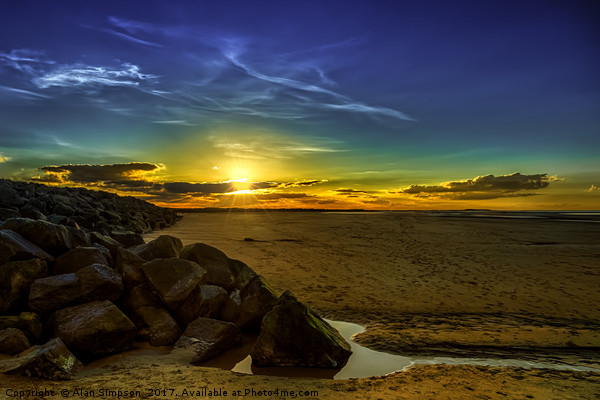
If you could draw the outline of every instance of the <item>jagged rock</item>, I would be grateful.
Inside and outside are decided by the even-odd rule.
[[[16,316],[0,316],[0,331],[9,328],[16,328],[21,330],[27,337],[30,343],[36,343],[42,336],[42,324],[39,315],[29,312],[23,312]]]
[[[106,265],[110,266],[114,265],[113,261],[113,257],[109,249],[101,244],[97,243],[92,243],[91,246],[96,248],[101,251],[101,252],[104,256],[106,260]]]
[[[0,312],[5,312],[18,309],[27,304],[29,288],[36,279],[44,277],[48,275],[48,267],[46,261],[36,258],[28,260],[8,262],[0,266]]]
[[[108,265],[108,261],[101,250],[95,247],[77,247],[70,250],[57,258],[54,265],[53,272],[55,275],[61,274],[74,273],[82,268],[92,264],[101,264]]]
[[[241,302],[241,297],[239,289],[234,289],[229,293],[227,298],[222,307],[221,312],[221,319],[225,321],[235,322],[239,319]]]
[[[228,298],[228,292],[222,287],[213,285],[198,285],[194,290],[187,298],[185,302],[175,312],[178,320],[183,326],[187,326],[192,321],[199,317],[212,318],[219,318],[221,309]]]
[[[176,322],[163,305],[158,297],[152,292],[147,284],[142,284],[133,288],[127,295],[125,301],[125,305],[137,326],[147,330],[147,338],[152,346],[162,346],[174,344],[181,335],[181,331]]]
[[[64,307],[85,303],[97,300],[106,300],[115,301],[119,299],[123,292],[122,276],[108,266],[101,264],[93,264],[79,270],[75,273],[69,273],[35,280],[30,288],[29,305],[32,310],[41,314],[46,314]]]
[[[109,250],[112,258],[116,260],[118,249],[124,246],[119,242],[109,236],[103,235],[97,232],[90,232],[90,239],[93,244],[99,244],[103,246]]]
[[[265,315],[277,302],[278,296],[262,276],[257,276],[240,292],[241,302],[239,309],[239,316],[237,324],[242,330],[253,331],[260,329],[262,319]]]
[[[143,264],[141,268],[151,288],[161,299],[168,308],[173,311],[177,311],[201,281],[207,271],[196,263],[191,261],[174,258],[159,258]]]
[[[31,377],[54,380],[59,379],[66,380],[71,378],[73,373],[82,366],[81,362],[70,352],[60,338],[54,338],[45,344],[32,347],[15,358],[0,361],[0,373],[22,375],[27,377]]]
[[[180,258],[196,262],[208,271],[204,278],[204,283],[220,286],[227,289],[232,289],[235,285],[235,278],[229,267],[229,263],[230,259],[221,251],[211,246],[201,243],[196,243],[185,246],[181,251]]]
[[[250,282],[259,275],[247,265],[241,261],[233,259],[230,259],[229,266],[230,269],[235,278],[235,287],[241,290],[245,288]]]
[[[0,264],[4,264],[5,262],[17,260],[25,260],[34,258],[38,258],[46,260],[53,260],[53,257],[39,247],[27,240],[19,234],[10,230],[1,229],[0,232]]]
[[[25,206],[21,207],[20,212],[19,211],[21,217],[28,218],[36,220],[47,220],[46,216],[42,213],[37,208],[32,205],[28,203]]]
[[[262,322],[260,335],[250,354],[254,363],[258,365],[297,366],[312,367],[341,368],[347,361],[351,354],[350,346],[342,337],[337,330],[297,300],[290,292],[286,291],[279,299],[277,303],[265,316]]]
[[[117,252],[114,263],[115,269],[121,273],[125,287],[130,288],[134,287],[145,282],[145,277],[141,270],[141,265],[145,263],[146,261],[134,253],[122,247],[117,249]]]
[[[168,258],[179,257],[180,252],[183,247],[181,240],[175,237],[167,235],[162,235],[155,239],[142,245],[135,246],[131,248],[132,251],[141,257],[149,261],[158,258]]]
[[[198,318],[190,323],[174,347],[179,348],[185,348],[194,350],[195,354],[191,361],[192,364],[199,364],[215,356],[228,349],[241,343],[241,333],[238,327],[232,323],[206,318]]]
[[[129,232],[112,232],[110,236],[115,240],[120,243],[126,248],[129,248],[135,246],[142,245],[145,243],[143,237],[139,233]]]
[[[21,216],[19,211],[18,208],[14,207],[0,207],[0,221],[9,219],[10,218],[17,218]]]
[[[29,302],[29,306],[32,311],[41,314],[47,314],[51,312],[75,303],[81,296],[81,285],[78,276],[74,273],[52,276],[35,280],[30,287]]]
[[[19,353],[29,348],[30,344],[29,341],[25,335],[20,329],[14,328],[8,328],[0,331],[0,354],[5,354],[14,355]]]
[[[62,339],[67,346],[76,354],[85,357],[89,356],[107,354],[126,350],[132,347],[133,342],[136,332],[136,327],[112,302],[105,300],[79,305],[56,311],[49,320],[49,325],[54,335]]]
[[[26,239],[52,255],[57,256],[75,247],[89,245],[89,236],[84,232],[76,229],[50,223],[50,222],[38,220],[33,220],[25,218],[10,218],[0,225],[0,229],[7,229],[18,233]]]

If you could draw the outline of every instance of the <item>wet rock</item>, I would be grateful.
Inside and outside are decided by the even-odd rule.
[[[0,361],[0,373],[21,375],[28,377],[56,380],[62,379],[63,380],[71,379],[73,373],[77,371],[82,365],[59,338],[55,338],[43,345],[34,346],[22,353],[16,358]]]
[[[181,335],[181,331],[176,322],[163,305],[158,297],[152,292],[147,284],[142,284],[133,288],[127,295],[125,302],[125,306],[136,325],[147,332],[147,339],[152,346],[160,346],[171,345],[175,343]]]
[[[19,211],[18,208],[14,207],[0,207],[0,221],[2,221],[11,218],[17,218],[21,216]]]
[[[104,300],[117,301],[123,293],[123,285],[121,275],[106,265],[100,264],[92,264],[73,273],[52,276],[34,281],[30,288],[29,305],[32,310],[40,314],[44,315],[65,307],[97,300]]]
[[[228,349],[241,343],[241,333],[238,327],[232,323],[206,318],[198,318],[190,323],[174,347],[179,348],[194,349],[195,355],[190,362],[193,364],[199,364],[219,354]]]
[[[112,258],[116,259],[118,249],[124,246],[119,242],[109,236],[103,235],[97,232],[90,232],[90,239],[92,244],[99,244],[103,246],[109,250]]]
[[[351,354],[350,346],[342,337],[338,331],[296,299],[290,292],[286,291],[280,298],[275,306],[265,316],[262,322],[260,334],[251,352],[252,361],[257,365],[294,366],[336,368],[341,368],[347,361]]]
[[[2,179],[0,182],[0,204],[11,206],[15,206],[19,207],[24,205],[25,201],[21,197],[14,188],[11,181]]]
[[[228,293],[224,288],[213,285],[199,285],[194,290],[187,298],[183,304],[175,313],[179,322],[185,327],[193,320],[199,317],[216,318],[220,316],[221,310],[228,298]]]
[[[241,292],[241,303],[239,309],[239,316],[237,324],[242,330],[253,331],[259,331],[262,319],[265,315],[277,302],[278,296],[262,276],[256,276]]]
[[[0,264],[10,261],[19,260],[25,260],[34,258],[38,258],[46,260],[53,260],[53,257],[39,247],[27,240],[19,234],[10,230],[1,229],[0,232]]]
[[[132,247],[131,250],[138,255],[148,261],[159,258],[168,258],[179,257],[180,252],[183,247],[181,240],[175,237],[167,235],[162,235],[155,239],[142,245]]]
[[[23,309],[27,304],[29,288],[35,280],[47,276],[49,271],[46,261],[37,258],[23,261],[14,261],[6,263],[0,266],[0,312],[7,312],[19,309]]]
[[[141,268],[149,285],[152,289],[161,299],[168,308],[173,311],[177,311],[201,281],[206,272],[204,268],[192,261],[174,258],[159,258],[143,264]]]
[[[147,262],[146,261],[134,253],[122,247],[117,249],[114,265],[115,269],[121,273],[125,287],[130,288],[146,282],[143,274],[141,270],[141,265]]]
[[[30,343],[36,343],[42,336],[42,324],[39,315],[29,312],[23,312],[16,316],[0,316],[0,331],[9,328],[16,328],[22,331],[27,337]]]
[[[196,243],[185,246],[181,251],[180,258],[193,261],[205,268],[207,272],[204,278],[204,283],[220,286],[227,289],[232,289],[235,285],[235,278],[229,266],[230,259],[221,251],[211,246],[201,243]]]
[[[89,245],[89,237],[85,232],[59,225],[53,224],[47,221],[35,220],[24,218],[10,218],[0,225],[0,229],[7,229],[18,233],[32,243],[54,256],[58,256],[75,247]]]
[[[86,357],[107,354],[126,350],[132,347],[137,328],[112,302],[105,300],[79,305],[56,311],[49,320],[49,325],[54,335],[62,339],[69,349],[79,356]]]
[[[110,236],[115,240],[123,245],[126,249],[134,246],[142,245],[145,243],[143,237],[139,233],[129,232],[112,232]]]
[[[241,290],[245,288],[250,282],[259,275],[247,265],[241,261],[230,258],[229,267],[232,273],[235,278],[235,287]]]
[[[224,303],[221,312],[221,319],[225,321],[235,322],[239,319],[241,302],[241,297],[239,289],[233,289],[228,295],[228,297]]]
[[[106,247],[98,243],[92,243],[90,247],[94,247],[101,251],[101,252],[104,256],[106,260],[106,265],[110,266],[114,265],[113,261],[113,257],[109,249]]]
[[[95,247],[77,247],[68,251],[56,259],[53,270],[53,274],[61,274],[74,273],[82,268],[92,264],[101,264],[108,265],[108,262],[105,256],[101,250]]]
[[[25,335],[21,330],[14,328],[8,328],[0,331],[0,354],[4,354],[13,355],[17,354],[31,347],[29,341]]]

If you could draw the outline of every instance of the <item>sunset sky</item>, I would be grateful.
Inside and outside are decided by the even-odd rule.
[[[0,15],[0,177],[117,191],[171,207],[217,207],[413,209],[600,209],[600,7],[593,1],[122,1],[4,1]]]

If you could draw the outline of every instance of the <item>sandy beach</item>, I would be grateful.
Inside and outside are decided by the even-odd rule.
[[[265,212],[205,213],[189,214],[172,227],[146,235],[146,241],[164,234],[180,237],[185,244],[202,242],[219,248],[230,257],[240,259],[264,276],[279,293],[289,289],[313,310],[328,318],[361,324],[367,330],[354,338],[367,348],[425,359],[437,356],[508,358],[600,369],[600,308],[597,301],[600,287],[600,223],[524,218],[483,218],[459,216],[438,216],[422,213],[361,213]],[[236,374],[222,369],[190,366],[183,358],[154,350],[140,350],[131,355],[120,355],[85,368],[73,382],[48,382],[8,376],[2,386],[20,389],[93,390],[95,398],[118,398],[99,395],[102,388],[140,390],[141,398],[172,398],[186,396],[185,388],[220,388],[229,392],[216,398],[294,398],[289,392],[274,394],[273,390],[307,391],[307,398],[379,399],[484,398],[594,399],[600,394],[600,372],[463,365],[419,365],[387,376],[344,380]],[[251,393],[243,397],[244,389],[267,390],[273,393]],[[57,394],[38,398],[64,398]],[[149,389],[170,390],[153,393]]]

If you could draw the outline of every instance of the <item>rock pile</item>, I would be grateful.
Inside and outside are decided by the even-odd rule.
[[[122,197],[108,192],[87,190],[83,188],[50,187],[45,185],[34,183],[17,182],[5,179],[0,179],[0,220],[23,217],[86,230],[99,232],[105,235],[115,232],[126,232],[143,233],[164,228],[174,223],[177,219],[177,214],[172,210],[161,208],[133,197]]]
[[[140,235],[110,226],[100,232],[85,229],[79,224],[57,224],[43,218],[33,219],[14,216],[0,222],[0,352],[13,356],[0,361],[0,372],[52,379],[67,379],[83,362],[108,354],[131,349],[135,341],[149,341],[152,346],[174,345],[192,350],[195,354],[191,363],[200,363],[239,343],[243,332],[261,332],[252,354],[258,365],[287,365],[339,368],[345,364],[350,354],[350,347],[328,323],[317,316],[287,291],[280,298],[264,279],[243,262],[232,259],[216,248],[200,243],[184,246],[178,238],[165,235],[145,244]],[[0,201],[12,204],[10,210],[32,204],[33,192],[53,198],[41,186],[13,184],[12,191],[1,191]],[[76,212],[89,211],[78,200],[67,203],[76,211],[67,217],[76,222]],[[41,213],[61,208],[50,201],[46,207],[36,207]],[[107,201],[103,209],[130,213],[119,207],[109,207]],[[155,211],[162,223],[168,223],[162,211]],[[120,228],[132,228],[124,219],[119,219]],[[24,190],[30,190],[28,200],[24,199]],[[125,204],[138,204],[125,199]]]

